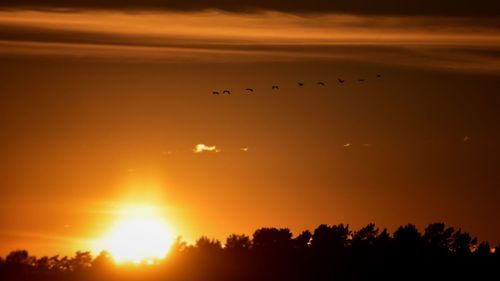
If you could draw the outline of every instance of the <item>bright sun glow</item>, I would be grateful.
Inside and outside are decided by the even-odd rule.
[[[172,245],[174,237],[168,225],[165,220],[156,214],[154,208],[148,207],[126,207],[120,213],[121,217],[113,226],[100,242],[101,248],[107,250],[116,262],[120,263],[125,262],[131,262],[135,263],[146,262],[151,263],[156,259],[160,259],[164,258]]]

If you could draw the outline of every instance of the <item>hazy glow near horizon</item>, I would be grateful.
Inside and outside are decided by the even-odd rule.
[[[145,262],[152,262],[156,259],[160,259],[164,258],[170,249],[174,240],[173,232],[165,219],[158,215],[153,207],[126,207],[120,212],[121,216],[106,234],[98,242],[97,248],[108,251],[117,263],[130,262],[136,263]]]

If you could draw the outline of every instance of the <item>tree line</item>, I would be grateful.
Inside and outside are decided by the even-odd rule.
[[[500,280],[500,245],[492,248],[488,242],[480,242],[468,233],[447,226],[443,223],[434,223],[429,225],[421,232],[412,224],[401,226],[391,234],[385,229],[381,230],[372,223],[356,231],[351,230],[348,225],[320,225],[312,232],[307,230],[294,237],[288,228],[261,228],[255,231],[252,236],[233,234],[228,237],[223,245],[221,241],[203,236],[193,244],[188,244],[179,239],[174,243],[167,259],[158,261],[153,264],[145,263],[139,266],[121,266],[114,264],[111,256],[104,251],[94,258],[89,252],[78,252],[72,257],[33,257],[25,250],[13,251],[5,258],[0,258],[0,280],[158,280],[213,281],[298,280],[367,280],[371,279],[402,280],[446,280],[467,278],[473,280]]]

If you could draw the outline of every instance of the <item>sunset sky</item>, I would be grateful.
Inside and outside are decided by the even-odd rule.
[[[0,2],[0,257],[21,247],[37,255],[71,254],[78,250],[97,250],[95,241],[101,239],[128,206],[152,206],[168,223],[173,235],[190,242],[203,235],[223,240],[231,233],[250,233],[262,226],[289,227],[294,233],[323,224],[349,223],[355,229],[372,222],[392,230],[401,224],[414,223],[421,228],[430,222],[443,221],[497,245],[500,241],[500,1],[491,0],[461,1],[331,0],[268,1],[82,0],[4,0]],[[221,95],[224,89],[231,90],[232,95]],[[245,88],[255,89],[250,95]]]

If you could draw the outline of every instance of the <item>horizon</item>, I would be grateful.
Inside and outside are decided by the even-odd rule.
[[[103,248],[96,251],[81,249],[69,255],[58,254],[37,256],[38,255],[28,255],[39,259],[56,257],[69,258],[76,256],[80,253],[89,254],[94,260],[100,256],[105,255],[112,259],[113,263],[117,266],[126,265],[151,265],[161,263],[168,263],[171,256],[176,253],[180,253],[194,248],[198,248],[208,246],[203,243],[219,247],[222,251],[234,246],[235,238],[239,239],[247,237],[249,240],[249,249],[258,245],[253,245],[253,241],[259,238],[259,232],[287,231],[290,235],[290,240],[295,240],[299,239],[306,233],[313,235],[307,242],[307,245],[311,246],[311,242],[318,231],[323,227],[325,227],[333,229],[337,227],[341,228],[345,227],[349,232],[345,239],[349,243],[354,243],[364,235],[369,235],[373,232],[374,237],[380,237],[383,233],[387,234],[389,239],[396,239],[398,232],[407,228],[416,228],[420,239],[427,242],[426,239],[436,239],[432,235],[433,231],[439,234],[440,228],[435,226],[442,225],[443,230],[452,230],[449,233],[451,239],[456,239],[454,235],[463,234],[471,238],[470,247],[471,254],[476,254],[481,247],[485,245],[489,247],[489,253],[494,254],[500,250],[500,244],[494,245],[488,241],[484,241],[462,229],[447,225],[442,222],[436,222],[430,223],[424,228],[420,228],[410,223],[398,226],[394,231],[389,230],[383,227],[381,228],[375,224],[369,223],[360,228],[356,229],[351,228],[349,224],[342,224],[344,223],[330,225],[326,224],[320,224],[314,229],[306,229],[294,234],[288,227],[280,228],[268,226],[258,228],[252,234],[240,233],[233,233],[226,235],[226,239],[219,239],[212,237],[202,235],[191,242],[183,240],[181,236],[173,237],[163,245],[157,243],[157,247],[168,246],[168,249],[155,256],[146,256],[137,259],[129,258],[122,258],[116,255],[112,249],[107,249]],[[12,249],[5,257],[0,255],[0,261],[5,261],[5,258],[14,253],[24,251],[30,253],[28,249]],[[450,241],[450,251],[454,247]]]

